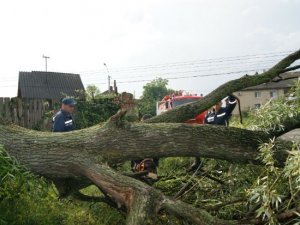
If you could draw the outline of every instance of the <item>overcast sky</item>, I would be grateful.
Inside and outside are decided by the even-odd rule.
[[[150,79],[161,76],[166,78],[185,77],[176,79],[170,79],[169,87],[200,93],[207,93],[222,83],[230,79],[239,77],[243,70],[258,70],[270,66],[289,52],[300,48],[300,0],[117,0],[102,1],[98,0],[9,0],[0,2],[0,97],[7,96],[15,96],[17,92],[18,71],[45,70],[45,65],[42,55],[50,56],[48,67],[49,71],[80,73],[85,84],[95,83],[103,91],[107,89],[106,73],[103,63],[107,64],[113,79],[117,79],[120,91],[135,92],[138,97],[141,93],[143,85]],[[211,63],[211,59],[224,58],[225,62]],[[204,77],[198,75],[227,73],[223,75]],[[244,60],[238,61],[246,55],[254,55]],[[235,60],[227,62],[228,56]],[[194,75],[199,77],[187,78]]]

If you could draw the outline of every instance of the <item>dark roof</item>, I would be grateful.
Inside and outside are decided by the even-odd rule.
[[[279,89],[287,89],[291,88],[294,84],[296,80],[300,78],[300,72],[287,72],[289,73],[284,73],[279,76],[281,77],[277,77],[273,79],[273,81],[266,83],[261,84],[256,86],[249,87],[242,90],[243,91],[254,90]],[[280,79],[284,79],[285,80],[280,80]]]
[[[71,96],[76,96],[80,95],[77,90],[84,91],[84,87],[79,74],[62,73],[54,72],[47,72],[33,71],[31,72],[19,72],[19,78],[18,97],[23,98],[29,98],[52,99],[60,99],[66,95]]]

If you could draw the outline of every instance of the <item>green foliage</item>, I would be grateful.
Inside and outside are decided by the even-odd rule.
[[[285,177],[289,179],[290,189],[291,189],[291,193],[295,193],[300,191],[300,167],[299,169],[300,161],[300,144],[294,144],[294,145],[291,151],[289,151],[289,156],[286,162],[286,166],[284,168],[284,173]]]
[[[113,209],[102,203],[91,204],[89,203],[84,203],[70,199],[59,200],[57,196],[57,192],[54,186],[48,183],[45,179],[35,176],[28,172],[22,167],[12,158],[5,152],[2,146],[0,146],[0,225],[83,225],[81,224],[92,225],[96,224],[101,225],[120,225],[124,224],[124,216],[114,209]],[[94,194],[93,190],[89,189],[84,191],[85,194]]]
[[[298,105],[299,107],[300,103],[300,80],[296,81],[296,82],[292,88],[289,96],[290,98],[294,99],[295,106],[296,105]]]
[[[17,175],[23,174],[26,175],[26,174],[23,168],[20,167],[15,160],[10,157],[4,150],[3,146],[1,144],[0,147],[0,181],[1,183],[5,181],[6,179],[13,178]]]
[[[163,97],[167,95],[172,93],[172,91],[167,88],[168,82],[168,80],[162,78],[158,78],[154,80],[153,80],[145,85],[143,88],[143,94],[140,101],[139,102],[139,109],[142,114],[149,114],[153,116],[156,115],[156,103],[157,101],[161,101]]]
[[[46,184],[45,180],[35,177],[23,168],[13,159],[9,157],[2,147],[0,147],[0,175],[1,173],[0,184],[0,213],[1,217],[0,224],[49,224],[53,223],[62,224],[57,222],[62,219],[59,213],[50,215],[49,209],[53,206],[51,202],[55,199],[53,192],[50,194],[51,187]],[[49,213],[49,217],[44,217]]]
[[[178,198],[197,207],[206,209],[212,214],[224,219],[238,219],[243,218],[248,209],[246,205],[247,197],[245,191],[255,180],[261,171],[257,166],[249,165],[232,165],[226,161],[216,160],[204,160],[203,165],[204,165],[203,170],[206,171],[195,176],[191,173],[187,173],[186,171],[193,161],[193,158],[186,158],[178,157],[174,158],[168,158],[160,160],[159,175],[161,178],[154,186],[169,196],[175,196],[183,186],[189,183],[187,190]],[[219,183],[206,176],[206,174],[225,182],[223,184]]]
[[[84,128],[89,127],[96,124],[107,121],[108,119],[118,111],[119,107],[114,101],[114,98],[110,97],[102,96],[101,99],[98,95],[99,98],[94,100],[90,99],[84,100],[79,100],[77,101],[75,117],[76,127],[76,129],[80,129]]]
[[[265,165],[265,169],[260,177],[259,176],[254,185],[253,188],[248,190],[248,193],[250,197],[250,203],[258,204],[259,207],[256,211],[258,217],[262,217],[263,221],[267,219],[269,224],[279,224],[276,216],[276,212],[279,208],[279,206],[282,202],[282,198],[288,193],[281,193],[280,191],[282,188],[282,172],[279,168],[275,167],[275,163],[273,156],[274,140],[269,141],[271,142],[261,145],[260,150],[260,158]]]
[[[287,101],[283,98],[280,99],[275,101],[270,101],[259,109],[256,113],[256,121],[253,122],[260,125],[258,127],[267,131],[282,131],[284,130],[284,126],[282,124],[283,121],[292,120],[299,116],[299,108],[300,107],[295,104],[290,104],[292,103]],[[256,128],[255,125],[254,128]]]
[[[284,168],[279,168],[275,166],[276,162],[273,157],[275,144],[275,140],[270,140],[270,142],[262,144],[260,148],[260,154],[259,158],[264,164],[263,170],[251,187],[246,192],[249,198],[249,207],[255,209],[257,218],[259,217],[266,221],[267,224],[282,224],[277,219],[277,215],[285,210],[289,210],[298,206],[300,199],[299,191],[300,173],[299,167],[300,163],[300,153],[299,144],[295,143],[291,150]],[[287,121],[291,124],[295,123],[300,114],[300,82],[298,81],[288,94],[293,98],[291,99],[282,98],[270,101],[258,110],[247,119],[247,124],[244,128],[265,130],[266,132],[275,131],[282,131],[286,128],[281,124]],[[300,216],[294,222],[300,222]]]
[[[293,100],[287,100],[286,97],[279,98],[278,100],[271,100],[266,104],[256,111],[252,118],[253,119],[251,129],[262,129],[268,132],[271,131],[283,131],[284,127],[282,124],[283,121],[288,121],[289,125],[295,123],[300,114],[300,80],[295,85],[290,91],[289,96],[292,96]]]
[[[265,164],[263,173],[258,177],[252,188],[248,189],[247,191],[249,198],[249,203],[257,207],[256,214],[264,220],[271,225],[282,224],[277,220],[277,215],[284,210],[291,210],[292,206],[297,207],[300,201],[300,172],[299,168],[300,158],[300,144],[295,144],[290,152],[284,168],[278,168],[274,166],[276,162],[274,161],[273,156],[274,140],[272,140],[268,143],[264,144],[260,147],[260,158]],[[300,215],[297,220],[300,221]]]

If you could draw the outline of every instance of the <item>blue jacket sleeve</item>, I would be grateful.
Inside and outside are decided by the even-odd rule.
[[[227,104],[225,110],[228,116],[229,115],[230,115],[234,109],[237,103],[237,101],[236,97],[232,96],[234,95],[229,95]]]
[[[209,112],[207,110],[204,120],[204,124],[208,124],[208,120],[207,119],[209,115]]]
[[[53,132],[64,132],[65,130],[65,122],[63,117],[61,116],[57,116],[54,118],[53,127]]]

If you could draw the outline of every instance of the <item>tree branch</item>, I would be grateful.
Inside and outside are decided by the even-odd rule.
[[[67,133],[57,133],[39,132],[12,125],[8,126],[0,125],[0,141],[8,152],[32,171],[50,178],[63,178],[72,176],[72,171],[69,171],[67,162],[80,159],[94,159],[100,162],[127,160],[138,158],[158,157],[197,156],[208,158],[222,159],[235,163],[249,163],[260,164],[261,162],[257,159],[258,155],[258,147],[262,143],[268,142],[271,136],[263,132],[252,131],[230,127],[207,125],[203,126],[186,124],[153,124],[137,123],[135,124],[125,123],[123,128],[109,128],[106,126],[95,126],[85,129]],[[290,150],[291,142],[278,140],[275,154],[274,155],[279,164],[283,165],[287,156],[287,150]]]
[[[238,79],[232,80],[220,86],[213,91],[202,99],[201,99],[196,102],[183,105],[176,108],[163,113],[144,122],[147,123],[161,123],[159,122],[170,123],[174,122],[177,123],[184,122],[191,118],[193,118],[200,113],[208,109],[221,100],[227,96],[232,93],[243,89],[249,87],[257,85],[271,81],[272,79],[276,77],[284,71],[291,71],[299,68],[298,66],[287,68],[289,66],[294,62],[300,58],[300,50],[298,50],[283,59],[269,70],[261,74],[250,76],[246,75]]]
[[[299,216],[300,210],[300,206],[298,206],[292,209],[288,210],[287,210],[277,215],[276,216],[279,222],[284,222],[296,217]],[[258,218],[250,219],[247,218],[240,221],[240,224],[251,223],[249,224],[258,225],[263,225],[267,223],[267,220],[263,220],[262,218]]]
[[[88,178],[103,191],[113,198],[119,207],[119,208],[124,205],[127,209],[128,214],[127,221],[127,225],[153,225],[157,224],[156,222],[155,216],[159,211],[163,210],[180,218],[183,218],[196,224],[201,225],[222,225],[237,224],[237,221],[228,221],[217,219],[204,210],[197,209],[190,205],[179,201],[174,201],[165,196],[159,191],[152,187],[147,185],[146,184],[135,179],[118,174],[106,166],[95,164],[93,161],[83,160],[72,165],[72,171],[77,174]]]
[[[300,65],[295,65],[297,66],[289,67],[280,71],[282,73],[283,73],[296,70],[300,68]]]

